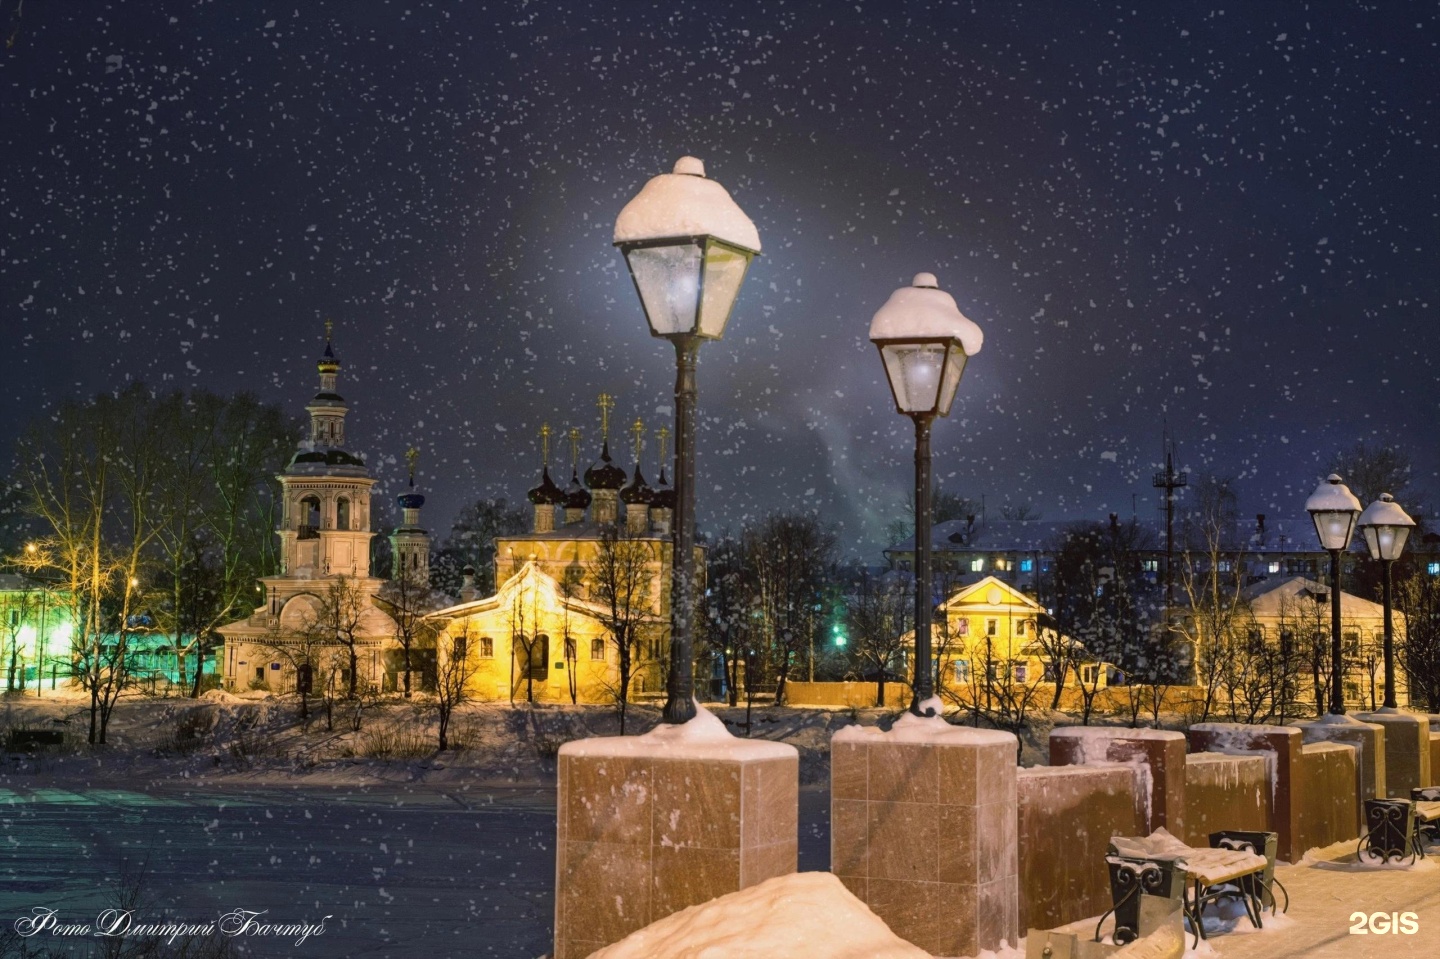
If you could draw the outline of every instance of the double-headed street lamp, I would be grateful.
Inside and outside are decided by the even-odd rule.
[[[617,219],[612,242],[623,252],[653,336],[670,339],[676,350],[674,494],[670,659],[663,722],[682,723],[694,717],[692,626],[695,575],[694,458],[697,356],[701,341],[721,338],[751,260],[761,251],[757,229],[720,184],[706,178],[702,161],[686,156],[676,162],[673,173],[654,176],[622,210]]]
[[[1343,716],[1346,712],[1343,700],[1343,653],[1341,643],[1341,598],[1340,594],[1341,554],[1348,546],[1361,511],[1359,501],[1343,483],[1338,475],[1331,473],[1306,501],[1305,507],[1312,517],[1321,546],[1330,553],[1331,633],[1331,687],[1329,713],[1333,716]]]
[[[915,658],[911,713],[922,716],[922,703],[935,695],[931,663],[931,463],[930,440],[931,424],[936,416],[948,416],[968,358],[979,352],[984,341],[981,329],[960,312],[952,296],[939,289],[935,276],[929,273],[916,274],[912,286],[896,290],[873,317],[869,336],[879,349],[898,412],[912,418],[915,428]]]
[[[1383,603],[1385,698],[1383,712],[1398,712],[1395,690],[1395,677],[1393,651],[1392,594],[1392,565],[1401,556],[1409,534],[1416,523],[1388,493],[1382,493],[1379,499],[1369,505],[1359,517],[1358,527],[1365,539],[1371,558],[1381,563],[1383,571]]]

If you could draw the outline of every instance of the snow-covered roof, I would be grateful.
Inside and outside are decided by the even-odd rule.
[[[1328,603],[1329,586],[1301,576],[1283,578],[1262,580],[1245,588],[1243,595],[1254,615],[1264,617],[1279,616],[1283,613],[1293,615],[1293,604],[1303,601]],[[1380,619],[1383,615],[1383,606],[1342,590],[1341,595],[1342,619]],[[1403,622],[1403,614],[1396,611],[1397,622]]]
[[[653,177],[622,210],[617,219],[613,236],[615,244],[671,237],[708,235],[758,253],[762,246],[755,226],[720,184],[705,177],[703,162],[687,155],[676,162],[674,172]]]
[[[869,334],[871,340],[917,337],[952,337],[959,339],[966,356],[973,356],[981,350],[984,336],[980,327],[961,313],[953,297],[939,288],[935,276],[926,272],[915,275],[912,286],[896,289],[873,317]]]

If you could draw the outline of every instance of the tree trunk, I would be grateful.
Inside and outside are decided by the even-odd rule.
[[[411,698],[411,672],[410,643],[408,642],[403,646],[404,668],[404,690],[403,694],[406,699]]]
[[[353,642],[349,647],[349,667],[348,688],[347,699],[355,700],[357,693],[358,665],[358,653]]]

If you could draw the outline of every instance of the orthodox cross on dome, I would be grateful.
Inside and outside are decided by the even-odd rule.
[[[642,450],[645,430],[642,419],[638,416],[628,431],[631,435],[634,447],[635,463],[639,463]]]
[[[327,318],[324,322],[326,343],[327,347],[331,343],[334,323],[332,319]]]
[[[669,436],[672,434],[668,427],[663,426],[655,431],[659,447],[659,460],[663,468],[665,460]]]
[[[550,451],[550,438],[552,434],[551,428],[547,422],[542,424],[539,434],[541,440],[542,456],[542,466],[548,467]]]
[[[568,432],[568,436],[572,459],[572,472],[578,468],[579,446],[581,435],[581,430],[577,427],[572,426]]]
[[[610,411],[613,409],[615,404],[613,396],[607,393],[602,392],[598,397],[597,404],[601,412],[601,421],[602,441],[608,440],[608,427]]]
[[[416,466],[421,453],[417,448],[412,446],[407,451],[405,455],[408,462],[409,476],[409,485],[414,488],[415,480]]]

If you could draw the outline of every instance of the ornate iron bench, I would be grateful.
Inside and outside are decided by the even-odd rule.
[[[1203,924],[1203,913],[1206,905],[1228,898],[1240,898],[1249,919],[1256,928],[1261,928],[1260,914],[1263,910],[1263,875],[1274,862],[1255,852],[1241,848],[1191,848],[1162,830],[1162,835],[1142,838],[1113,837],[1106,859],[1111,868],[1113,907],[1101,919],[1101,925],[1110,912],[1116,913],[1115,941],[1119,943],[1122,929],[1134,928],[1126,921],[1133,916],[1131,901],[1143,892],[1163,896],[1175,894],[1177,882],[1184,914],[1191,922],[1196,946],[1206,935]],[[1153,892],[1145,886],[1147,882],[1160,891]],[[1097,925],[1097,942],[1101,928]]]
[[[1289,899],[1287,890],[1274,875],[1276,854],[1278,843],[1278,834],[1274,832],[1231,830],[1224,830],[1209,834],[1210,847],[1244,851],[1263,856],[1267,862],[1263,872],[1242,876],[1237,883],[1240,892],[1249,897],[1260,907],[1255,916],[1257,929],[1260,925],[1259,911],[1263,911],[1267,901],[1273,917],[1279,905],[1274,893],[1277,886],[1285,898],[1285,905],[1279,908],[1280,912],[1288,912]]]
[[[1131,857],[1112,854],[1106,856],[1112,891],[1112,908],[1100,917],[1096,927],[1095,942],[1102,941],[1101,928],[1112,912],[1115,918],[1112,940],[1116,945],[1124,945],[1146,934],[1142,905],[1146,896],[1178,901],[1183,909],[1184,872],[1183,860],[1161,857],[1151,858]]]
[[[1423,838],[1434,843],[1440,843],[1440,810],[1435,810],[1432,814],[1432,808],[1426,804],[1440,804],[1440,785],[1427,787],[1412,787],[1411,799],[1417,806],[1417,828],[1421,833]]]
[[[1371,799],[1365,801],[1365,818],[1367,829],[1357,845],[1357,857],[1364,862],[1399,863],[1408,859],[1411,864],[1426,857],[1421,830],[1432,831],[1440,820],[1440,801],[1416,801],[1404,799]]]

